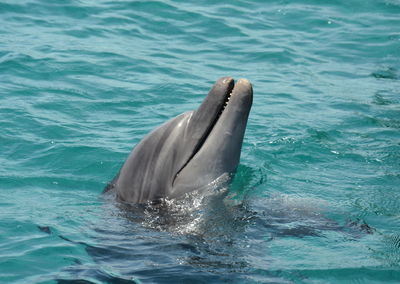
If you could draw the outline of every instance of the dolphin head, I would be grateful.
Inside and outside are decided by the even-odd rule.
[[[252,102],[252,87],[249,81],[245,79],[241,79],[235,84],[232,78],[227,77],[218,80],[198,109],[193,112],[192,119],[189,123],[189,129],[197,130],[202,129],[202,135],[193,151],[191,156],[177,173],[173,181],[173,186],[171,196],[177,196],[188,191],[186,189],[192,187],[197,188],[203,187],[225,173],[234,173],[239,162],[242,144],[248,117]]]
[[[121,201],[132,203],[140,203],[161,198],[176,198],[184,194],[206,186],[225,173],[234,173],[239,162],[242,144],[248,117],[252,103],[253,90],[250,82],[242,78],[235,83],[231,77],[223,77],[216,82],[198,109],[184,113],[170,120],[154,130],[149,134],[134,148],[118,174],[114,179],[109,187],[116,191],[117,198]]]

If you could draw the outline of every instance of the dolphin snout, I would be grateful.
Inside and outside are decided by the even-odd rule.
[[[246,85],[251,87],[251,84],[249,80],[245,78],[240,78],[237,82],[237,84],[241,84]]]
[[[242,107],[246,108],[250,108],[253,98],[253,90],[252,85],[248,79],[242,78],[237,81],[233,90],[233,92],[235,95],[235,97],[239,98],[243,105]]]
[[[225,85],[225,84],[229,85],[233,83],[232,82],[235,80],[231,77],[227,76],[228,77],[223,77],[220,79],[218,81]]]
[[[252,93],[252,85],[248,79],[242,78],[238,80],[235,85],[235,88],[239,88],[242,91]]]

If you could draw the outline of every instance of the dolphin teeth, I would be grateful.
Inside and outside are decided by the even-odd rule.
[[[222,107],[219,112],[217,117],[219,118],[222,114],[226,108],[229,102],[232,95],[232,91],[231,93],[229,93],[225,100],[223,105],[222,106]]]

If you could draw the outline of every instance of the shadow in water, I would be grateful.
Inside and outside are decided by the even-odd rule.
[[[113,283],[141,282],[160,283],[196,283],[245,282],[250,280],[249,275],[255,272],[254,263],[257,256],[263,263],[262,282],[285,283],[286,279],[277,278],[276,273],[268,274],[268,263],[273,260],[267,256],[265,248],[273,239],[286,238],[323,237],[323,231],[341,231],[347,233],[358,232],[351,236],[355,238],[362,234],[372,233],[372,229],[366,224],[360,221],[353,221],[346,225],[340,225],[334,221],[327,219],[321,211],[313,206],[314,201],[300,199],[283,195],[263,199],[245,198],[239,202],[230,198],[227,187],[219,187],[200,194],[193,193],[180,200],[164,200],[158,203],[135,205],[127,205],[115,202],[112,197],[105,197],[103,215],[89,231],[91,236],[91,243],[76,242],[62,236],[58,236],[71,243],[84,247],[93,262],[89,263],[77,260],[75,264],[66,269],[57,277],[59,283],[95,283],[99,281]],[[44,233],[51,233],[51,229],[47,227],[38,227]]]

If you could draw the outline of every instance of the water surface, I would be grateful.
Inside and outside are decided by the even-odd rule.
[[[5,1],[0,2],[0,283],[47,283],[83,280],[93,283],[222,283],[396,283],[400,278],[400,133],[400,2],[396,0],[308,1],[271,1],[243,0],[231,2],[199,1],[73,1]],[[117,172],[133,146],[147,133],[166,120],[198,106],[216,79],[226,75],[251,79],[254,87],[254,101],[243,146],[241,164],[226,197],[222,195],[169,204],[160,207],[127,209],[101,197],[101,190]]]

